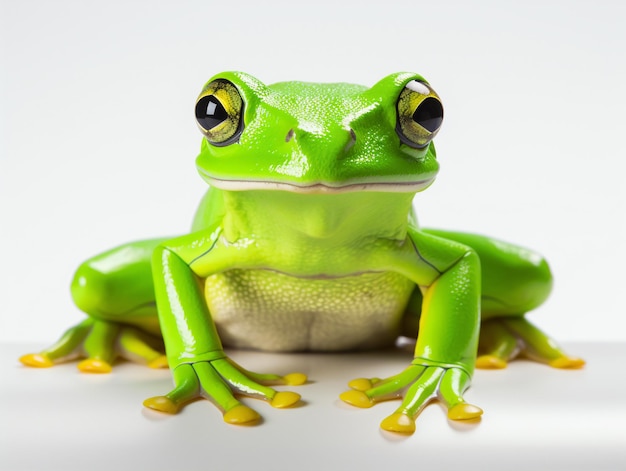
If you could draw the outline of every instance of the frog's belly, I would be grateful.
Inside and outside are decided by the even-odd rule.
[[[412,282],[400,275],[393,273],[374,273],[331,279],[303,279],[263,270],[246,271],[242,270],[232,270],[206,278],[205,291],[208,305],[224,345],[239,348],[249,348],[272,351],[301,351],[305,350],[328,351],[377,348],[392,344],[397,337],[403,313],[414,286]]]

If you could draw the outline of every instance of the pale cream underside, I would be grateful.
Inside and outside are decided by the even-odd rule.
[[[275,272],[260,270],[251,271],[233,270],[207,278],[205,286],[207,302],[224,346],[272,351],[334,351],[377,348],[392,345],[398,335],[402,316],[414,285],[407,279],[395,273],[371,273],[332,279],[308,279],[296,278]]]

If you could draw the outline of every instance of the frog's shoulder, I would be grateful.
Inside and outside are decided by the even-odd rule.
[[[223,197],[223,192],[217,188],[213,187],[209,187],[202,198],[195,213],[192,225],[192,232],[199,231],[214,226],[216,222],[222,219],[225,213],[225,207]]]

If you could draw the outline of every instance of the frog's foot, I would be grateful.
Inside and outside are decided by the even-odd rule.
[[[260,422],[261,417],[256,411],[240,402],[235,396],[242,395],[263,399],[274,408],[291,408],[300,401],[301,395],[288,391],[277,391],[266,384],[302,385],[307,381],[306,375],[299,373],[292,373],[285,376],[254,373],[244,369],[225,356],[216,360],[182,364],[173,370],[175,388],[164,396],[157,396],[145,400],[143,405],[151,409],[171,414],[175,414],[187,403],[201,397],[209,399],[221,409],[225,423],[237,425],[254,425]]]
[[[109,373],[115,360],[119,357],[146,364],[153,368],[167,367],[167,361],[162,349],[161,340],[135,327],[89,318],[65,332],[59,341],[50,347],[38,353],[33,353],[22,356],[20,360],[25,366],[42,368],[79,358],[84,359],[78,363],[78,368],[81,372],[90,373]]]
[[[481,328],[478,356],[476,362],[476,367],[484,369],[498,369],[505,368],[510,361],[518,357],[525,357],[556,368],[577,369],[584,367],[585,361],[579,358],[569,356],[548,336],[523,317],[515,317],[513,318],[499,318],[491,319],[482,323]]]
[[[361,378],[352,381],[348,384],[354,389],[342,393],[340,397],[343,401],[360,408],[369,408],[379,402],[394,399],[402,399],[402,403],[395,412],[383,420],[380,425],[383,430],[404,434],[412,434],[415,430],[415,419],[424,408],[434,400],[438,400],[445,404],[448,410],[448,418],[452,420],[477,420],[484,412],[479,408],[464,401],[463,394],[469,384],[469,374],[459,367],[435,366],[428,366],[417,364],[413,364],[401,373],[395,376],[383,380],[376,378],[369,379]]]

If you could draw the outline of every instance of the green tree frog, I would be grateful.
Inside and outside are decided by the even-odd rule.
[[[196,397],[208,397],[222,410],[226,423],[255,424],[261,416],[236,398],[243,395],[261,398],[275,407],[289,407],[300,401],[297,393],[272,389],[272,384],[302,385],[307,380],[303,373],[282,375],[249,372],[227,357],[224,347],[286,352],[307,351],[352,351],[392,346],[400,335],[416,338],[414,356],[405,370],[388,379],[358,378],[340,398],[356,407],[369,407],[382,400],[401,398],[400,407],[380,424],[384,430],[412,434],[417,414],[435,397],[446,405],[450,420],[478,419],[483,410],[463,400],[475,367],[501,368],[519,354],[559,368],[579,368],[584,362],[568,355],[523,316],[541,304],[551,291],[552,277],[546,261],[534,252],[483,236],[418,227],[412,204],[413,196],[433,183],[439,169],[433,139],[442,125],[443,109],[439,96],[425,79],[414,73],[394,73],[370,87],[343,83],[328,84],[285,82],[268,86],[244,73],[226,72],[209,79],[196,102],[195,113],[203,138],[196,168],[210,187],[199,205],[190,234],[170,239],[154,239],[125,244],[92,258],[79,267],[71,286],[73,300],[89,318],[68,330],[57,343],[39,353],[22,356],[22,363],[41,368],[81,356],[80,371],[109,372],[118,356],[173,370],[174,390],[144,401],[146,407],[173,414]]]

